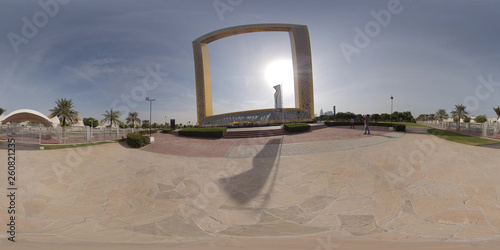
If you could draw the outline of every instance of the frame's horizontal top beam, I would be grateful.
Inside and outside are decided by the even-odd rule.
[[[220,39],[231,36],[240,34],[256,32],[269,31],[279,31],[290,32],[293,28],[306,27],[305,25],[286,24],[276,23],[261,23],[263,24],[258,24],[235,26],[226,28],[214,31],[206,34],[200,37],[193,41],[193,43],[203,43],[207,44]]]

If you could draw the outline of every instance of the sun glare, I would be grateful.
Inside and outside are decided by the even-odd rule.
[[[284,91],[293,91],[293,66],[291,61],[287,60],[278,60],[273,62],[268,65],[265,71],[265,78],[268,83],[273,86],[275,85],[282,84]]]

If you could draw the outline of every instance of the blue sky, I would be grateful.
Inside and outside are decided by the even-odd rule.
[[[288,23],[308,25],[312,52],[315,113],[330,111],[335,104],[337,111],[360,113],[390,113],[390,95],[394,96],[394,111],[411,111],[415,117],[423,113],[433,113],[442,107],[450,112],[455,104],[464,104],[472,115],[485,114],[489,117],[497,117],[492,108],[500,105],[500,27],[497,20],[500,15],[500,1],[484,0],[413,1],[409,0],[323,1],[277,0],[146,0],[142,1],[112,0],[68,0],[12,1],[0,0],[0,88],[0,106],[9,112],[23,108],[34,109],[48,115],[58,98],[72,99],[80,116],[102,119],[102,114],[113,107],[125,113],[138,111],[140,119],[149,119],[149,104],[143,97],[157,98],[153,103],[153,122],[163,123],[166,117],[184,123],[196,121],[195,81],[192,48],[192,41],[200,36],[215,30],[231,26],[260,23]],[[285,32],[262,32],[229,37],[209,44],[211,64],[214,114],[251,109],[273,108],[273,83],[266,80],[266,68],[277,60],[291,61],[289,38]],[[293,89],[288,88],[285,81],[285,107],[293,107]]]

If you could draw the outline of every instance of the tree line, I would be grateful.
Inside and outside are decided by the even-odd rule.
[[[396,122],[416,122],[416,121],[410,111],[400,112],[395,111],[391,114],[386,113],[376,114],[371,114],[369,119],[373,122],[387,122],[391,121]],[[350,112],[340,112],[333,115],[321,115],[319,118],[323,120],[349,121],[352,117],[357,121],[363,121],[363,114],[357,114]]]
[[[451,116],[455,122],[460,121],[466,122],[466,123],[471,121],[470,113],[466,109],[467,107],[461,104],[459,104],[454,106],[454,110],[450,112]],[[450,116],[445,109],[439,109],[436,113],[430,114],[422,114],[418,116],[416,120],[421,121],[442,121],[446,119],[450,118]],[[483,123],[487,121],[487,116],[483,114],[484,115],[479,115],[475,117],[475,123]],[[493,109],[497,115],[498,120],[500,117],[500,105],[499,107]]]

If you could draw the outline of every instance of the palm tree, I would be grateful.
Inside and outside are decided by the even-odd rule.
[[[69,100],[68,100],[64,98],[63,99],[59,99],[56,101],[56,105],[58,105],[54,108],[49,110],[51,113],[48,118],[58,117],[61,122],[62,120],[62,124],[63,138],[65,138],[65,133],[67,122],[70,124],[75,123],[77,123],[80,118],[78,116],[78,112],[73,109],[73,104],[71,99]]]
[[[106,111],[105,115],[104,113],[103,116],[106,117],[99,122],[104,123],[109,121],[111,126],[113,126],[113,124],[116,126],[122,123],[119,119],[118,119],[121,114],[120,111],[113,111],[113,109],[109,110],[111,111]]]
[[[132,123],[132,128],[135,128],[135,122],[140,123],[141,121],[138,117],[138,113],[136,112],[129,112],[128,117],[126,119],[126,123],[128,124]]]
[[[448,118],[448,114],[445,109],[440,109],[436,112],[435,116],[438,120],[442,122],[443,120]]]
[[[493,108],[497,115],[497,119],[500,119],[500,106],[496,107],[498,108]]]
[[[0,108],[0,115],[2,115],[6,110],[7,109]]]
[[[458,124],[461,122],[459,121],[463,118],[466,118],[469,113],[465,110],[466,108],[466,106],[459,104],[461,105],[455,105],[455,110],[453,111],[451,111],[452,117],[458,121]],[[459,125],[457,126],[457,131],[459,131],[460,127]]]

